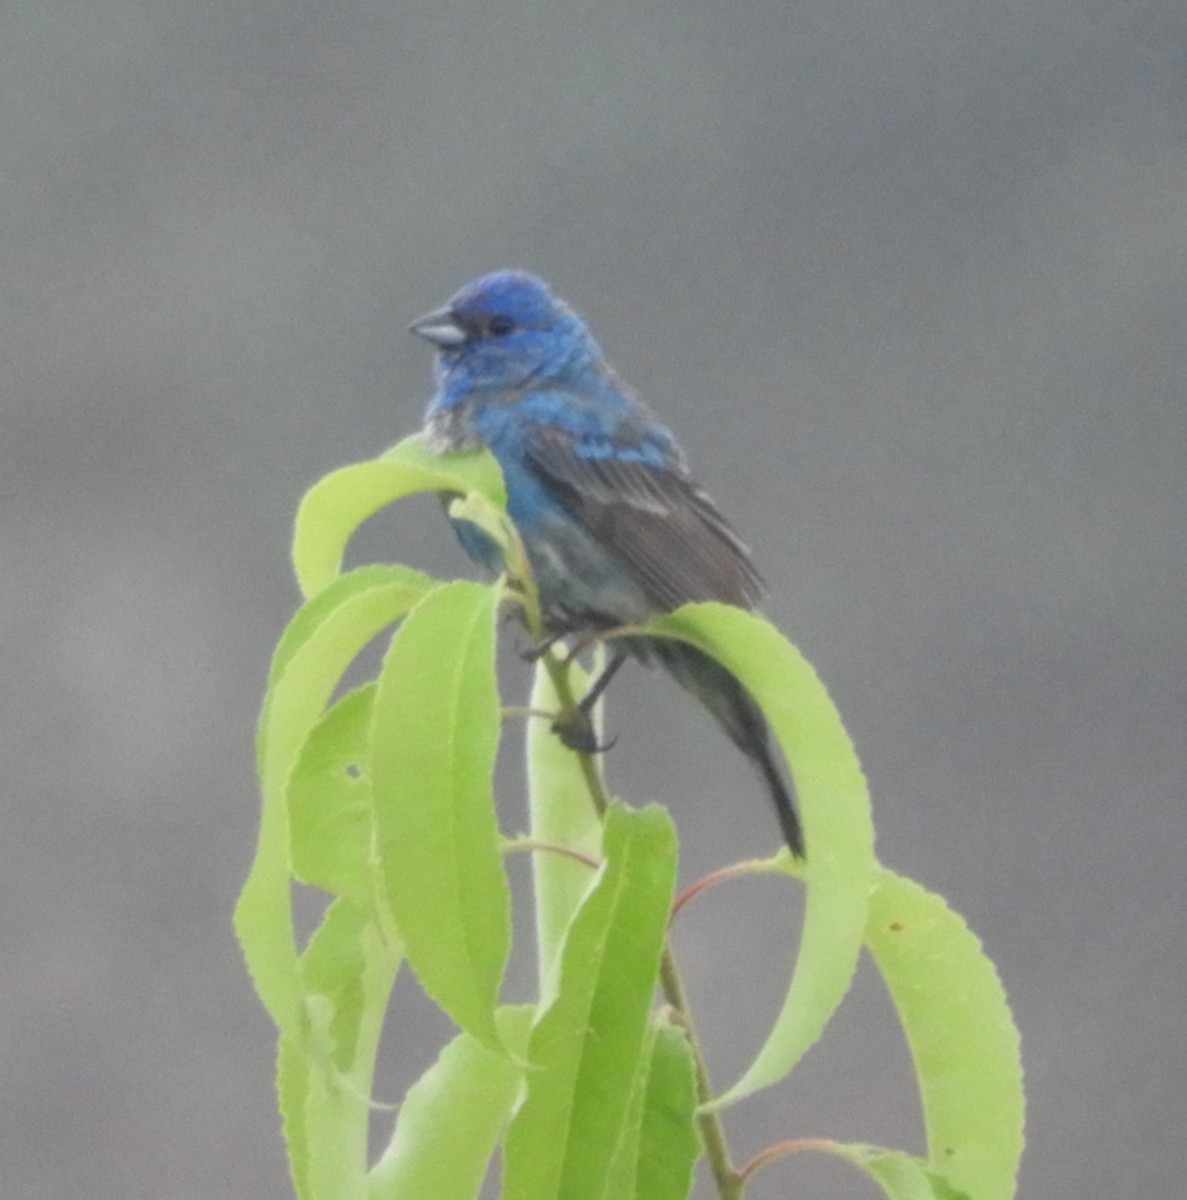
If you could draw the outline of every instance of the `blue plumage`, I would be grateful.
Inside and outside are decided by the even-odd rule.
[[[566,636],[634,624],[687,602],[713,600],[753,609],[763,587],[745,546],[694,480],[672,435],[614,374],[585,323],[536,277],[519,271],[500,271],[461,288],[445,307],[416,321],[411,328],[437,346],[436,391],[426,413],[425,434],[430,447],[441,454],[486,445],[499,461],[506,481],[509,511],[528,553],[549,633]],[[768,727],[754,702],[731,674],[695,648],[666,639],[623,638],[608,670],[616,670],[624,653],[661,664],[708,708],[766,779],[789,848],[802,857],[803,838],[792,800],[771,755]],[[470,525],[457,529],[465,550],[492,571],[502,568],[497,547]]]

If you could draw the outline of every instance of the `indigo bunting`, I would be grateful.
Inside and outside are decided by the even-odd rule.
[[[546,631],[553,640],[633,625],[692,601],[720,601],[752,610],[764,587],[747,549],[706,493],[697,486],[672,435],[617,377],[584,321],[532,274],[507,270],[485,276],[460,289],[445,306],[417,320],[410,328],[437,347],[434,371],[437,390],[426,411],[425,438],[430,449],[441,454],[486,446],[500,463],[507,489],[507,511],[521,537],[537,587]],[[632,635],[613,640],[612,657],[579,705],[586,730],[556,729],[569,745],[594,749],[588,710],[627,656],[662,666],[708,709],[766,780],[788,848],[802,858],[805,844],[793,801],[771,754],[769,727],[752,698],[731,673],[699,649],[674,640]],[[464,549],[493,573],[503,569],[498,545],[471,523],[454,522]]]

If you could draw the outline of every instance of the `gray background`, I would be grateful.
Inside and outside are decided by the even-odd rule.
[[[429,355],[404,326],[471,276],[503,264],[539,270],[590,319],[617,367],[677,430],[702,480],[751,541],[772,589],[767,611],[817,665],[845,715],[872,780],[882,859],[945,893],[981,934],[1000,967],[1023,1032],[1031,1108],[1022,1197],[1179,1196],[1187,1061],[1184,840],[1187,205],[1187,7],[1108,0],[596,4],[42,0],[6,9],[0,32],[0,336],[3,345],[0,588],[4,805],[0,860],[0,1193],[25,1199],[287,1196],[271,1093],[272,1033],[245,980],[228,922],[255,838],[251,732],[269,651],[295,604],[286,548],[296,499],[325,470],[372,454],[417,426],[429,389]],[[626,796],[672,803],[685,841],[684,877],[771,846],[774,826],[756,782],[711,725],[665,681],[636,669],[612,698],[613,782]],[[878,982],[867,969],[830,1036],[790,1082],[729,1116],[739,1158],[784,1135],[823,1134],[920,1146],[908,1067]],[[757,881],[704,900],[680,925],[679,945],[719,1081],[736,1076],[776,1006],[788,939],[785,890]],[[409,504],[362,538],[358,554],[467,571],[432,504]],[[380,1090],[397,1098],[447,1029],[405,981]],[[838,1164],[801,1157],[760,1176],[752,1197],[874,1197],[874,1188]],[[502,801],[509,830],[524,821],[510,768]],[[509,661],[508,694],[522,696],[527,673]]]

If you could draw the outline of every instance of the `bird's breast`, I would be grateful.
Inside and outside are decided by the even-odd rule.
[[[474,425],[470,409],[463,405],[450,405],[431,408],[426,417],[423,433],[426,445],[432,453],[443,454],[479,449],[484,443]]]

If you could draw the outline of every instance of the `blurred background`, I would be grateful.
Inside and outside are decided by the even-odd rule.
[[[430,353],[405,327],[475,274],[510,264],[539,271],[590,320],[614,364],[678,433],[700,478],[752,544],[771,591],[766,612],[814,661],[845,716],[872,783],[881,859],[947,895],[997,961],[1022,1030],[1031,1109],[1020,1197],[1180,1194],[1187,1056],[1184,841],[1187,837],[1187,488],[1187,9],[1179,2],[1096,0],[574,4],[260,0],[43,0],[6,9],[0,41],[0,395],[0,647],[4,799],[0,863],[0,1193],[27,1200],[290,1196],[272,1094],[273,1038],[232,942],[229,916],[253,849],[257,808],[250,738],[270,652],[298,599],[286,559],[293,511],[303,491],[330,468],[373,455],[418,426],[430,389]],[[733,858],[769,851],[777,835],[760,785],[714,727],[664,678],[633,668],[610,698],[611,782],[627,798],[671,804],[682,830],[684,881]],[[829,1035],[788,1083],[731,1112],[727,1126],[739,1160],[779,1137],[818,1134],[923,1148],[908,1060],[877,977],[866,968]],[[719,1084],[738,1076],[777,1006],[794,937],[787,889],[759,880],[715,892],[682,917],[677,943]],[[435,505],[424,501],[377,520],[354,554],[469,574]],[[448,1027],[404,979],[379,1091],[395,1100],[430,1060]],[[843,1165],[800,1155],[758,1177],[752,1199],[877,1196]],[[509,832],[525,823],[513,728],[500,801]],[[507,696],[524,696],[529,673],[508,657]]]

